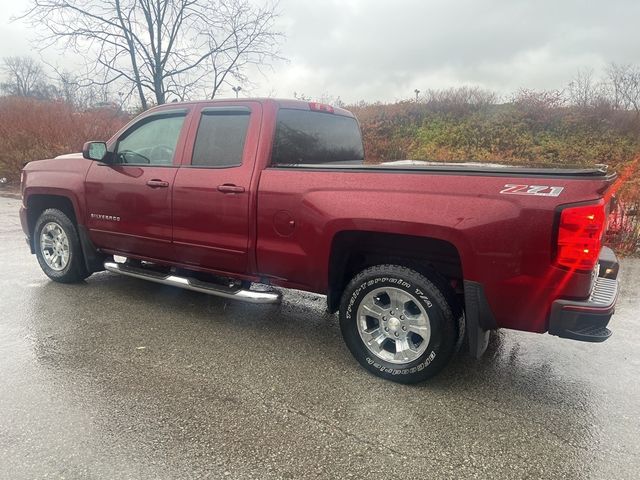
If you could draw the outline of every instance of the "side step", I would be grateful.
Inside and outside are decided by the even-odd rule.
[[[242,289],[227,288],[223,286],[212,283],[202,281],[188,277],[184,277],[148,270],[114,262],[108,261],[103,264],[106,270],[128,276],[158,283],[194,291],[255,304],[267,304],[278,303],[281,299],[281,294],[274,292],[264,292]]]

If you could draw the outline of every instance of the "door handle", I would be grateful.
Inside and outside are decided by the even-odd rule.
[[[151,179],[146,182],[146,185],[152,188],[166,188],[169,186],[169,182],[160,180],[158,179]]]
[[[226,194],[227,193],[241,193],[245,192],[245,188],[241,186],[237,186],[232,184],[224,184],[218,186],[217,189],[221,192]]]

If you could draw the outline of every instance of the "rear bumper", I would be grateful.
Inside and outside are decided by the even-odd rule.
[[[605,246],[600,256],[600,275],[596,280],[590,296],[587,300],[581,301],[566,300],[560,299],[553,302],[549,322],[549,333],[564,338],[590,342],[601,342],[607,340],[611,335],[611,331],[606,328],[614,312],[619,290],[619,284],[617,278],[619,263],[613,252]]]

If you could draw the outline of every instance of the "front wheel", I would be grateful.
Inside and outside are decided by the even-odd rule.
[[[46,209],[37,220],[34,229],[34,243],[37,259],[44,273],[52,280],[63,283],[71,283],[83,280],[90,275],[86,269],[78,235],[75,225],[62,211],[55,209]]]
[[[365,270],[352,279],[343,294],[340,309],[340,325],[345,342],[352,353],[362,366],[378,376],[402,383],[417,383],[435,375],[447,364],[455,350],[460,332],[458,320],[453,313],[458,311],[453,299],[447,300],[446,286],[438,286],[423,275],[406,267],[394,265],[378,265]]]

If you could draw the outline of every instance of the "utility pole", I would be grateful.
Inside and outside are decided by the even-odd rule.
[[[418,102],[418,98],[420,91],[419,89],[416,89],[414,90],[415,94],[415,99],[416,103]]]
[[[235,86],[237,87],[232,87],[232,89],[235,93],[237,99],[239,94],[239,93],[242,89],[242,87],[240,86]]]

